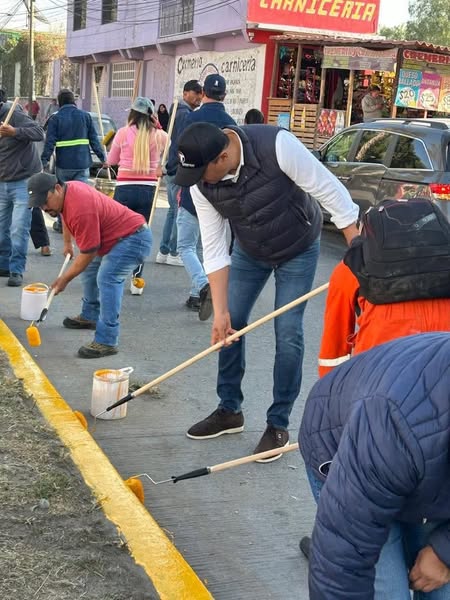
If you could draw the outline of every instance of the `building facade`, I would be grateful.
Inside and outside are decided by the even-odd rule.
[[[97,110],[92,82],[96,82],[101,111],[111,116],[119,126],[124,124],[131,97],[136,94],[146,96],[169,106],[175,97],[179,97],[184,82],[190,79],[203,79],[208,73],[221,72],[228,81],[227,110],[240,122],[248,108],[262,107],[266,44],[255,44],[249,38],[246,26],[247,0],[149,0],[145,2],[138,0],[73,0],[68,15],[67,38],[67,56],[80,65],[80,106],[87,110]]]

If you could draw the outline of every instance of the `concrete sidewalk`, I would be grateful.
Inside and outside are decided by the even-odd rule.
[[[307,599],[307,566],[298,551],[298,539],[311,531],[315,510],[299,454],[293,453],[278,462],[266,465],[254,464],[208,477],[156,487],[144,479],[146,507],[216,598],[220,600]],[[79,314],[82,282],[78,278],[71,282],[65,292],[55,298],[41,332],[42,345],[37,348],[28,348],[25,332],[28,323],[19,318],[21,289],[0,286],[1,315],[72,409],[82,411],[92,427],[93,421],[89,414],[93,372],[98,369],[131,366],[135,369],[130,381],[143,385],[209,346],[210,322],[201,323],[196,314],[183,307],[189,291],[189,280],[183,268],[154,264],[165,213],[163,197],[156,212],[152,256],[143,273],[147,283],[143,296],[124,295],[121,322],[120,354],[100,360],[82,360],[75,355],[79,347],[93,338],[90,331],[70,331],[62,327],[63,316]],[[215,409],[216,356],[210,356],[164,383],[157,393],[144,395],[131,401],[125,420],[98,421],[93,436],[124,479],[136,474],[147,473],[157,480],[252,453],[265,426],[265,411],[270,401],[274,347],[272,325],[268,324],[250,334],[247,340],[248,373],[245,380],[245,432],[208,441],[192,441],[185,436],[185,429]],[[295,441],[305,396],[316,378],[316,362],[324,300],[322,295],[308,305],[306,320],[306,349],[303,390],[292,414],[291,441]],[[62,263],[62,236],[49,229],[54,256],[46,258],[30,248],[25,282],[52,282]],[[332,237],[325,240],[326,250],[316,277],[317,286],[326,281],[341,252],[342,244]],[[273,310],[273,289],[271,283],[255,307],[253,318],[257,318]]]

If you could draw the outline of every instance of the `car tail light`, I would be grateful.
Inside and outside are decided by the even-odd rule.
[[[450,184],[431,183],[429,186],[432,193],[436,200],[450,200]]]

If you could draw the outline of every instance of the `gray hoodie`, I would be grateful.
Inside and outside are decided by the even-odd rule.
[[[43,129],[25,113],[20,108],[16,108],[9,122],[16,130],[15,137],[0,137],[0,181],[5,182],[10,182],[23,180],[42,170],[42,166],[37,148],[35,142],[43,140],[45,135]],[[4,121],[8,113],[11,103],[0,104],[0,122]]]

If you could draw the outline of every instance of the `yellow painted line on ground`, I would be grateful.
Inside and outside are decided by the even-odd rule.
[[[16,376],[21,379],[27,392],[32,395],[45,418],[56,431],[62,441],[68,448],[74,461],[86,482],[93,491],[108,518],[116,525],[127,541],[131,554],[136,562],[144,568],[162,600],[204,600],[213,598],[196,574],[170,541],[146,509],[125,485],[117,471],[89,433],[81,425],[71,409],[4,322],[0,320],[0,346],[8,356]]]

